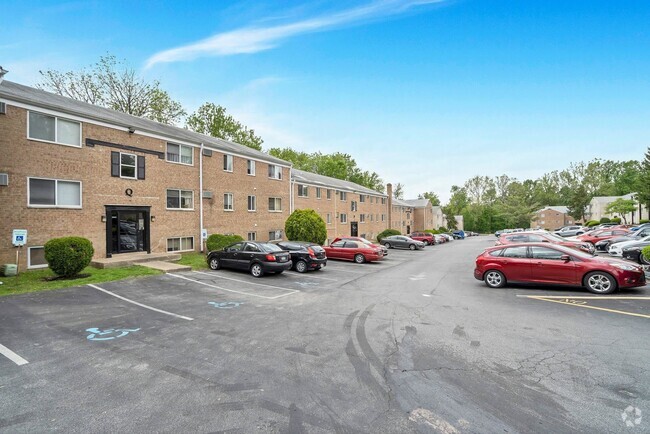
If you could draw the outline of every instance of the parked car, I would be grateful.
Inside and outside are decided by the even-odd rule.
[[[328,246],[323,247],[329,259],[334,259],[349,260],[358,263],[377,261],[383,260],[384,256],[380,247],[372,247],[361,242],[348,240],[340,240],[332,243]]]
[[[465,233],[463,230],[455,230],[451,232],[452,237],[455,239],[465,239],[466,234]],[[523,229],[522,230],[523,232]]]
[[[644,223],[637,226],[630,228],[631,231],[637,231],[646,228],[650,228],[650,223]]]
[[[598,294],[609,294],[620,288],[640,287],[646,285],[645,275],[642,267],[627,261],[617,259],[597,257],[574,249],[558,245],[535,243],[527,243],[493,247],[485,250],[476,259],[476,267],[474,271],[474,277],[479,280],[483,280],[488,287],[497,288],[514,282],[584,286],[589,291]]]
[[[316,243],[296,241],[278,241],[273,243],[280,247],[281,249],[289,252],[292,263],[292,268],[301,273],[311,270],[319,270],[327,264],[327,257],[324,248]]]
[[[212,270],[216,270],[224,268],[247,270],[255,277],[260,277],[267,273],[275,273],[279,274],[291,268],[292,264],[290,254],[279,247],[273,244],[262,242],[242,241],[230,245],[221,250],[209,252],[207,256],[207,263]]]
[[[569,226],[565,226],[561,228],[554,231],[553,233],[562,237],[569,237],[578,236],[584,234],[586,231],[584,227],[576,225]]]
[[[633,245],[623,248],[622,253],[622,257],[625,259],[634,261],[647,267],[650,266],[650,257],[646,257],[642,252],[642,249],[650,245],[650,242],[638,242]]]
[[[636,243],[650,242],[650,235],[643,237],[635,238],[631,240],[618,242],[610,245],[608,248],[608,253],[613,256],[617,256],[622,257],[622,252],[624,248],[630,246],[638,244]]]
[[[454,239],[454,237],[449,234],[443,233],[444,234],[439,234],[444,237],[445,237],[447,241],[453,241]]]
[[[635,232],[630,231],[630,232],[623,236],[617,236],[609,238],[599,241],[595,244],[596,250],[601,251],[609,252],[609,248],[614,245],[620,243],[630,241],[638,241],[649,235],[650,235],[650,227],[644,228]]]
[[[590,254],[594,254],[594,246],[589,243],[568,240],[553,233],[545,231],[536,231],[532,232],[512,233],[501,236],[494,245],[514,244],[534,242],[539,243],[549,243],[577,249]]]
[[[577,240],[590,243],[594,245],[599,241],[616,237],[621,236],[627,235],[631,231],[624,229],[604,229],[600,230],[591,232],[575,237]]]
[[[382,245],[381,244],[373,243],[373,242],[362,237],[356,237],[351,236],[347,237],[339,237],[335,238],[332,242],[335,242],[341,240],[347,240],[360,242],[374,248],[380,248],[382,251],[384,256],[388,256],[388,249]]]
[[[438,244],[446,243],[448,241],[446,237],[445,237],[440,234],[434,234],[435,243]]]
[[[431,245],[435,244],[435,239],[431,233],[419,232],[415,232],[410,234],[410,238],[420,241],[424,242],[427,245]]]
[[[421,241],[415,240],[407,236],[399,235],[394,235],[383,238],[380,243],[387,248],[407,248],[411,250],[422,249],[425,247],[425,243]]]
[[[513,231],[513,229],[501,229],[503,230],[498,230],[495,232],[495,236],[498,238],[500,236],[505,233],[509,233]]]

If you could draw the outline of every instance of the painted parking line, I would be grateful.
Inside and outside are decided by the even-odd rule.
[[[313,273],[306,274],[308,273],[301,273],[297,274],[293,273],[284,273],[283,276],[294,278],[305,279],[303,278],[312,279],[318,279],[332,281],[336,282],[340,280],[338,279],[330,278],[326,277],[310,275]]]
[[[263,283],[254,282],[246,280],[238,279],[226,276],[220,273],[209,273],[197,271],[194,271],[194,273],[200,274],[212,277],[214,278],[215,276],[219,278],[248,284],[282,290],[283,291],[298,291],[296,290],[282,287]]]
[[[98,286],[92,284],[88,284],[88,286],[127,302],[153,311],[171,316],[189,321],[193,321],[193,318],[177,314],[163,310],[152,307],[135,301],[119,295],[110,291],[104,289]]]
[[[282,294],[275,296],[268,296],[259,294],[236,290],[230,289],[207,283],[202,281],[171,273],[168,273],[165,275],[193,282],[201,285],[220,290],[239,294],[244,295],[262,298],[271,300],[276,299],[290,295],[301,291],[296,290],[278,287],[274,287],[270,285],[263,285],[268,286],[288,292],[286,294]],[[205,274],[209,276],[221,278],[224,276],[218,275],[210,275],[209,273],[195,272],[196,273]],[[249,284],[252,282],[240,281]]]
[[[617,300],[628,299],[637,299],[648,300],[650,297],[569,297],[547,296],[523,296],[526,298],[543,301],[557,303],[575,307],[585,308],[619,314],[650,319],[650,315],[642,314],[631,312],[588,305],[586,299],[595,300],[600,300],[600,301],[613,299]]]
[[[583,299],[606,300],[623,300],[627,299],[638,300],[650,300],[650,296],[609,296],[605,295],[597,296],[557,296],[535,295],[515,295],[518,297],[528,298],[532,298],[541,297],[549,299]]]
[[[4,345],[0,344],[0,354],[4,355],[7,358],[16,364],[16,365],[21,366],[29,363],[28,361],[6,347]]]

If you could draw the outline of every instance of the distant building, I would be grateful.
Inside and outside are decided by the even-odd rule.
[[[531,227],[536,227],[544,229],[553,230],[567,225],[571,225],[578,222],[568,214],[568,207],[564,206],[547,206],[535,212],[535,214],[531,222]]]
[[[434,222],[433,207],[431,203],[428,199],[414,199],[404,201],[413,208],[413,231],[421,231],[427,229],[434,229]]]
[[[621,196],[599,196],[593,197],[590,203],[587,207],[586,214],[586,218],[590,220],[599,220],[604,217],[610,218],[615,217],[619,217],[623,218],[623,216],[613,213],[608,213],[606,210],[608,205],[618,199],[635,200],[635,194],[633,193]],[[637,222],[643,218],[649,218],[650,216],[645,206],[639,205],[637,203],[637,209],[633,212],[625,215],[625,220],[629,223]]]

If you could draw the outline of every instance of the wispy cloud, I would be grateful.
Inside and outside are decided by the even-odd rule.
[[[192,60],[200,57],[215,56],[225,56],[239,54],[249,54],[271,49],[278,46],[283,40],[302,34],[329,30],[340,26],[358,24],[371,20],[385,18],[401,14],[415,7],[436,3],[444,2],[445,0],[378,0],[366,5],[329,14],[281,25],[262,27],[246,27],[218,34],[194,43],[159,52],[150,57],[145,64],[147,69],[157,64]]]

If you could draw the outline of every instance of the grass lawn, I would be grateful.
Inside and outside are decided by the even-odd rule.
[[[133,277],[145,276],[161,274],[161,272],[156,270],[139,266],[130,266],[132,267],[105,269],[100,269],[89,267],[84,269],[80,274],[89,274],[88,277],[76,279],[67,279],[47,281],[46,278],[55,276],[53,272],[48,269],[24,271],[13,277],[0,277],[0,282],[4,283],[0,287],[0,296],[39,291],[58,289],[68,287],[84,285],[90,283],[99,283],[118,280]]]
[[[203,253],[198,253],[195,252],[191,253],[186,253],[182,254],[182,258],[178,261],[175,262],[182,265],[187,265],[191,266],[193,270],[207,269],[208,267],[206,260],[206,255]]]

